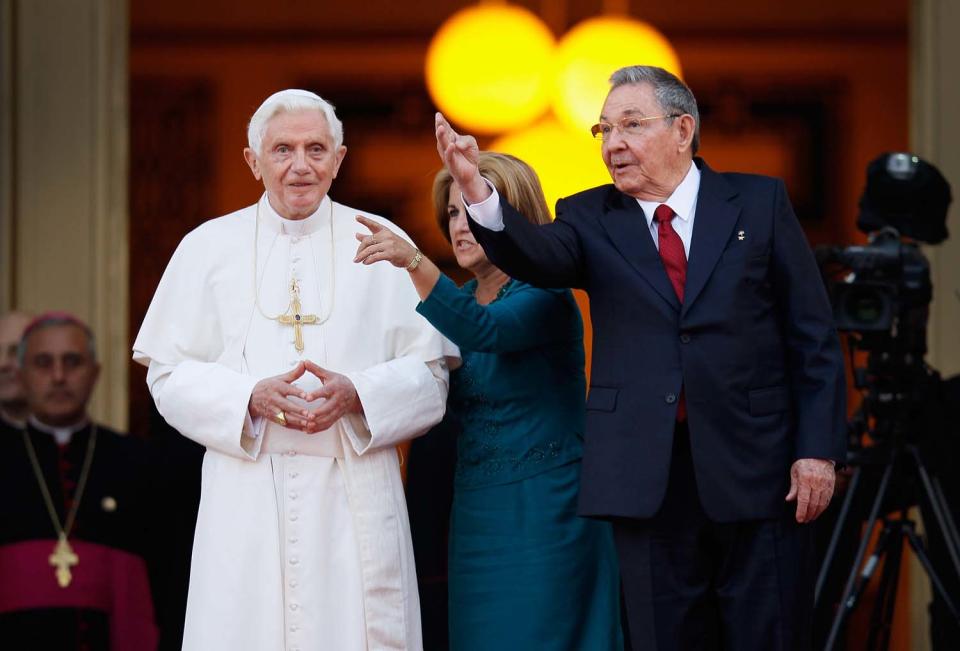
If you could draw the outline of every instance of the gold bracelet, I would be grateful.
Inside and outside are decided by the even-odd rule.
[[[418,248],[415,254],[411,261],[406,267],[406,271],[412,271],[416,269],[422,261],[423,257],[422,253]]]

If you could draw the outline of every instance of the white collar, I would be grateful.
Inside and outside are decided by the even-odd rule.
[[[297,236],[308,236],[320,229],[325,224],[331,213],[332,203],[329,195],[325,195],[315,212],[304,219],[294,220],[283,218],[274,210],[269,201],[265,191],[258,202],[259,214],[264,227],[276,233]]]
[[[666,204],[673,210],[676,216],[685,221],[689,221],[693,214],[699,189],[701,172],[691,160],[690,168],[681,182],[666,201],[661,202],[636,199],[643,210],[649,228],[651,228],[654,212],[659,205]]]
[[[62,427],[57,427],[48,425],[37,419],[34,415],[29,415],[28,420],[30,425],[39,431],[53,436],[59,445],[64,445],[68,443],[76,432],[81,430],[89,425],[89,420],[85,415],[81,420],[74,424]]]

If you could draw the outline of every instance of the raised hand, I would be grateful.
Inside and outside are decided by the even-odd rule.
[[[315,431],[322,431],[327,429],[343,416],[349,413],[362,413],[362,406],[354,385],[346,376],[324,369],[310,360],[304,363],[307,370],[321,380],[323,384],[321,388],[307,394],[305,399],[309,402],[323,398],[321,405],[311,410],[310,415],[316,427]]]
[[[490,196],[491,191],[480,175],[478,164],[479,150],[476,139],[472,136],[458,134],[439,111],[435,116],[435,127],[438,152],[442,161],[454,180],[459,186],[464,197],[468,204],[478,203]]]
[[[353,262],[368,265],[380,261],[387,261],[397,267],[404,268],[408,267],[416,255],[417,251],[415,247],[383,225],[371,219],[358,215],[356,220],[369,230],[370,234],[357,233],[356,237],[360,244]]]
[[[289,400],[290,395],[306,400],[307,393],[292,383],[306,372],[306,365],[302,362],[288,372],[259,381],[252,391],[248,406],[251,417],[263,417],[291,428],[298,429],[306,432],[317,431],[313,417],[305,407]]]
[[[811,522],[821,515],[830,503],[834,490],[836,478],[834,463],[829,460],[807,458],[795,461],[792,466],[790,474],[791,486],[785,501],[797,500],[796,520],[800,523]]]

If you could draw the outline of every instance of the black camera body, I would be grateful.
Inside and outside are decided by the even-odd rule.
[[[921,360],[926,352],[926,331],[932,292],[929,263],[917,243],[937,244],[947,239],[946,214],[952,198],[949,184],[936,167],[910,153],[885,153],[868,164],[866,184],[859,203],[858,228],[869,235],[869,244],[861,246],[820,246],[816,253],[831,299],[838,330],[853,334],[858,349],[885,354],[884,358],[895,363]]]
[[[936,244],[947,238],[946,215],[951,196],[949,184],[935,167],[911,154],[889,152],[872,161],[867,170],[867,182],[861,199],[857,225],[869,237],[867,245],[817,247],[816,254],[832,304],[836,327],[846,334],[850,350],[867,352],[866,365],[853,367],[854,384],[863,394],[861,430],[869,419],[873,438],[885,438],[908,428],[925,399],[935,375],[925,362],[929,308],[933,293],[929,263],[919,246],[920,242]]]
[[[828,246],[818,248],[817,257],[822,269],[837,267],[850,271],[842,280],[828,280],[828,287],[838,331],[861,333],[860,348],[866,350],[886,350],[893,352],[913,353],[922,357],[926,351],[926,332],[929,302],[933,299],[929,263],[917,244],[903,241],[893,229],[885,229],[873,235],[869,244],[845,247]]]

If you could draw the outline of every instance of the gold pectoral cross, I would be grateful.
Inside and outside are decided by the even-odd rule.
[[[290,286],[291,300],[286,313],[276,318],[280,323],[286,325],[292,325],[294,329],[295,341],[295,347],[298,352],[304,351],[304,345],[302,335],[302,326],[306,324],[313,324],[317,322],[317,316],[312,314],[301,314],[301,305],[299,297],[299,290],[297,280],[293,279]]]
[[[65,588],[69,586],[72,580],[71,566],[79,565],[79,557],[73,550],[64,534],[60,534],[58,541],[54,549],[54,553],[49,556],[49,564],[56,568],[55,573],[58,584],[61,588]]]

